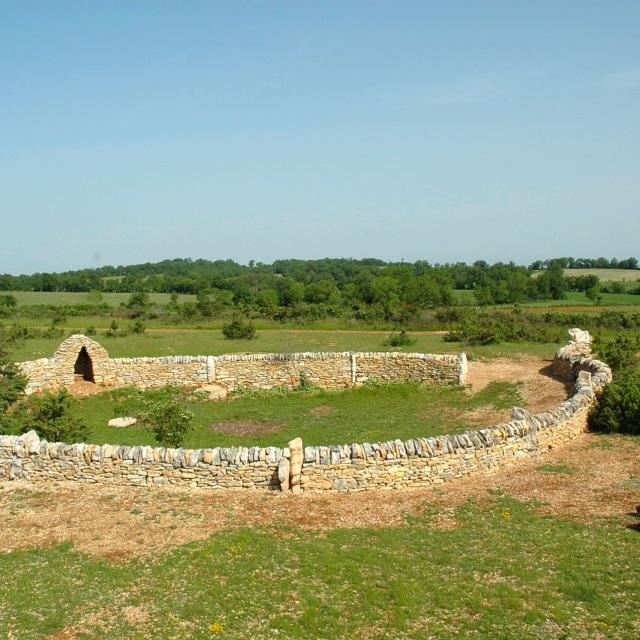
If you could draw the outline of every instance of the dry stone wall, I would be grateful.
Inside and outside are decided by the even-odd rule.
[[[366,353],[346,352],[274,354],[252,354],[212,356],[182,356],[123,358],[110,358],[103,346],[88,337],[79,334],[68,337],[51,357],[17,364],[29,380],[26,393],[69,387],[74,381],[74,365],[82,348],[90,357],[95,384],[111,388],[127,386],[147,388],[171,385],[193,387],[215,384],[229,391],[241,387],[268,389],[278,386],[297,387],[303,378],[309,382],[327,389],[339,389],[363,384],[369,380],[389,381],[418,380],[425,383],[463,384],[466,378],[466,359],[464,355],[439,355],[395,352],[385,353]]]
[[[34,481],[68,480],[84,482],[135,485],[178,484],[216,489],[241,488],[303,492],[346,491],[416,487],[435,484],[516,463],[521,458],[535,456],[572,439],[587,429],[588,415],[598,393],[611,379],[611,371],[607,365],[591,357],[588,333],[572,333],[572,342],[557,352],[555,369],[573,382],[574,394],[553,410],[534,415],[515,407],[509,422],[456,435],[381,442],[305,447],[298,437],[285,448],[236,447],[194,450],[106,445],[47,443],[33,432],[20,436],[0,436],[0,480],[18,478]],[[223,356],[221,368],[230,384],[266,384],[260,376],[241,378],[241,370],[234,363],[243,362],[240,356]],[[277,367],[277,372],[288,371],[294,378],[301,358],[251,357],[256,362],[286,362],[289,368]],[[388,356],[370,353],[371,371],[380,376],[379,361]],[[331,354],[342,381],[349,380],[338,364],[344,354]],[[315,361],[332,360],[325,354],[316,354]],[[424,370],[419,366],[409,370],[422,374]],[[458,374],[464,365],[457,360]],[[262,364],[256,371],[270,370]],[[363,368],[363,377],[373,374]]]

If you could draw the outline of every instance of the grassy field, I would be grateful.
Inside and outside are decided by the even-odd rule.
[[[176,329],[168,332],[133,334],[122,337],[108,337],[101,335],[95,336],[112,357],[156,356],[171,355],[218,355],[226,353],[287,352],[322,351],[385,351],[392,350],[439,353],[453,353],[465,351],[473,357],[491,357],[508,356],[524,352],[551,357],[559,345],[551,343],[504,343],[493,345],[470,347],[444,341],[443,335],[431,333],[415,333],[416,343],[400,349],[387,347],[384,343],[388,336],[389,332],[357,331],[264,330],[260,331],[255,340],[226,340],[220,331]],[[51,356],[62,340],[62,338],[29,339],[10,346],[10,355],[16,362]]]
[[[264,392],[225,401],[189,401],[189,409],[194,413],[193,430],[187,437],[183,446],[190,448],[225,446],[282,446],[299,435],[306,445],[323,445],[352,442],[374,442],[396,438],[404,439],[459,432],[471,427],[464,412],[472,410],[481,411],[487,422],[499,410],[523,404],[516,384],[495,382],[472,396],[459,387],[425,386],[411,383],[375,386],[339,391],[322,391]],[[88,441],[97,444],[110,443],[157,446],[152,433],[138,425],[124,429],[106,427],[110,418],[127,415],[138,416],[141,409],[141,393],[120,390],[75,400],[74,412],[91,428]]]
[[[521,307],[552,307],[575,306],[591,308],[597,311],[600,307],[615,306],[625,306],[625,311],[629,311],[628,305],[640,308],[640,296],[632,294],[622,293],[618,294],[612,293],[602,293],[602,300],[600,305],[596,305],[590,300],[586,296],[585,292],[568,291],[565,299],[559,300],[548,300],[522,303]]]
[[[14,296],[17,300],[19,305],[74,305],[94,303],[87,292],[47,292],[3,291],[2,294],[9,294]],[[123,303],[127,302],[131,294],[127,293],[102,293],[102,298],[101,302],[116,307]],[[170,299],[170,294],[166,293],[150,293],[149,296],[152,302],[158,304],[167,304]],[[195,295],[180,294],[178,298],[180,303],[188,301],[195,301]]]
[[[27,305],[75,305],[91,303],[89,294],[81,292],[32,292],[10,291],[1,293],[15,296],[20,306]],[[592,272],[605,273],[599,276],[603,282],[610,281],[623,281],[637,286],[640,276],[640,270],[624,270],[586,269],[584,270],[564,270],[583,275]],[[567,292],[567,298],[563,300],[549,300],[521,303],[522,307],[535,306],[555,306],[568,305],[593,306],[593,302],[589,300],[583,292]],[[640,296],[625,293],[617,294],[603,293],[602,305],[640,305]],[[475,298],[472,290],[454,290],[453,299],[455,305],[468,306],[476,306]],[[130,294],[126,293],[103,293],[102,302],[108,304],[114,308],[128,301]],[[160,293],[149,293],[150,301],[159,305],[164,305],[169,302],[170,294]],[[315,323],[316,326],[344,325],[344,319],[326,319]],[[195,295],[180,294],[178,298],[179,302],[195,301]],[[102,321],[106,327],[112,319],[108,318],[98,318],[93,321],[94,326],[104,326],[96,323]],[[221,324],[223,320],[204,320],[205,323]],[[72,323],[80,320],[71,318]],[[87,320],[83,318],[82,322],[86,324]],[[494,305],[498,307],[511,305]],[[610,278],[606,277],[609,271]]]
[[[70,638],[81,640],[201,640],[214,638],[242,640],[249,638],[395,640],[452,640],[461,638],[522,639],[637,639],[640,596],[637,567],[640,544],[639,533],[603,522],[586,524],[538,513],[535,506],[501,495],[488,505],[469,502],[449,512],[427,506],[398,527],[365,528],[354,527],[323,530],[292,528],[285,524],[228,530],[158,555],[119,562],[91,557],[74,550],[70,544],[0,553],[0,570],[7,579],[0,581],[0,637],[15,640]],[[39,498],[23,493],[9,495],[15,513]],[[142,534],[147,517],[143,501],[132,511]],[[451,527],[437,526],[443,514],[456,523]],[[187,496],[181,510],[190,511]]]
[[[640,282],[640,269],[615,269],[593,268],[578,269],[564,268],[564,275],[567,277],[575,277],[591,275],[597,276],[601,282]],[[539,275],[543,271],[534,271],[533,275]]]
[[[570,277],[593,275],[597,276],[601,282],[631,282],[636,283],[640,282],[640,270],[628,269],[606,269],[595,268],[591,269],[564,269],[565,276]]]

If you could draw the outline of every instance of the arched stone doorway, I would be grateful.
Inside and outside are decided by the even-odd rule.
[[[74,375],[76,380],[80,379],[88,382],[95,383],[92,361],[84,345],[80,350],[74,365]]]

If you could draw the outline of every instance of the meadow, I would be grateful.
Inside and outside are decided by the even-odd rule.
[[[116,307],[127,302],[132,294],[126,293],[114,293],[106,292],[100,293],[100,299],[96,301],[90,292],[54,292],[32,291],[3,291],[2,295],[11,295],[15,297],[19,306],[44,305],[74,305],[104,303]],[[170,301],[171,294],[165,293],[149,293],[151,303],[165,305]],[[178,299],[179,303],[195,300],[195,295],[179,294]]]
[[[186,494],[137,490],[137,499],[114,488],[109,494],[96,494],[92,501],[98,511],[83,514],[86,520],[108,515],[111,528],[139,549],[110,556],[107,550],[117,543],[108,532],[95,528],[92,554],[53,542],[0,552],[0,571],[11,578],[0,581],[0,636],[13,640],[71,638],[78,640],[184,640],[270,638],[293,640],[409,640],[475,638],[560,640],[637,639],[640,596],[637,567],[640,535],[616,519],[566,517],[531,499],[517,499],[497,489],[486,497],[449,504],[435,492],[361,496],[335,497],[336,511],[343,510],[347,518],[331,515],[324,525],[314,519],[332,512],[327,502],[305,497],[284,503],[275,496],[196,496],[192,502]],[[61,501],[63,496],[29,488],[0,489],[0,507],[11,523],[29,522],[29,512],[45,515],[47,497]],[[201,521],[198,506],[202,504],[222,529],[191,542],[171,544],[172,537]],[[532,468],[529,481],[542,484],[554,474],[565,488],[575,477]],[[145,556],[144,549],[152,543],[145,531],[164,536],[170,547]],[[263,524],[245,525],[251,509]],[[92,490],[89,486],[84,493],[91,500]],[[394,526],[383,524],[393,517]]]
[[[423,491],[292,497],[247,492],[201,493],[110,487],[39,487],[16,483],[0,484],[0,509],[5,535],[0,537],[0,572],[11,579],[0,581],[0,637],[12,640],[190,640],[246,638],[396,640],[477,638],[559,640],[636,639],[640,625],[640,584],[636,569],[640,538],[630,505],[640,477],[640,446],[632,437],[580,441],[553,453],[553,459],[534,461],[525,472],[513,469],[472,482]],[[412,384],[374,385],[334,393],[320,390],[242,394],[222,403],[188,399],[194,425],[185,442],[185,447],[284,445],[291,437],[301,436],[305,444],[382,440],[453,433],[488,424],[515,405],[526,406],[522,385],[516,380],[492,383],[479,391]],[[98,339],[113,357],[300,351],[388,351],[389,330],[294,328],[263,320],[255,341],[225,340],[215,319],[202,328],[148,319],[146,333],[112,337],[103,334],[111,319],[69,318],[62,325],[64,335],[94,324]],[[121,430],[105,426],[110,417],[140,412],[141,394],[121,390],[77,399],[72,410],[88,424],[90,442],[155,445],[152,433],[138,425]],[[442,332],[411,332],[416,343],[393,351],[468,352],[470,359],[551,357],[560,344],[527,342],[471,346],[445,341]],[[18,340],[9,346],[12,359],[23,360],[51,355],[63,337]],[[599,310],[572,292],[562,305],[582,307],[587,315]],[[619,295],[602,304],[619,305],[633,296]],[[522,489],[512,482],[523,474]],[[128,552],[111,549],[127,543]]]
[[[621,282],[640,283],[640,272],[636,269],[613,269],[591,268],[577,269],[565,268],[563,274],[567,277],[572,277],[594,275],[598,277],[601,282]]]
[[[415,383],[372,385],[341,391],[312,390],[308,391],[292,391],[274,390],[237,396],[224,401],[187,400],[187,407],[193,413],[192,428],[182,445],[187,448],[243,446],[286,446],[287,442],[299,435],[306,445],[323,445],[352,442],[375,442],[398,438],[405,439],[459,432],[471,427],[467,413],[474,410],[487,425],[500,411],[523,405],[518,383],[494,382],[474,395],[459,387],[427,386]],[[97,444],[110,443],[157,446],[152,433],[139,423],[126,429],[107,427],[109,419],[125,415],[138,417],[142,409],[144,394],[131,390],[118,390],[77,399],[74,404],[74,413],[89,426],[88,441]]]
[[[364,331],[288,329],[272,330],[259,330],[256,338],[252,340],[227,340],[220,330],[173,328],[149,330],[143,334],[130,334],[119,337],[109,337],[103,334],[94,336],[106,349],[112,357],[162,356],[171,355],[218,355],[226,353],[293,352],[318,351],[398,351],[444,353],[466,352],[472,357],[493,357],[508,356],[524,352],[551,357],[560,343],[502,343],[483,346],[464,346],[459,343],[445,342],[442,332],[414,332],[415,343],[404,347],[391,347],[385,344],[389,335],[389,331]],[[51,356],[65,336],[73,332],[72,328],[64,332],[63,336],[51,338],[36,338],[16,342],[8,346],[9,355],[15,362]]]

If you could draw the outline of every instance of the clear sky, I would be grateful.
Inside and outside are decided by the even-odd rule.
[[[0,0],[0,272],[21,273],[140,262],[175,257],[269,261],[277,258],[352,257],[437,261],[512,260],[521,263],[558,255],[623,257],[640,255],[640,1],[395,1],[217,2]]]

